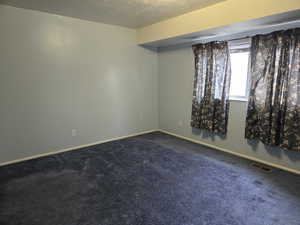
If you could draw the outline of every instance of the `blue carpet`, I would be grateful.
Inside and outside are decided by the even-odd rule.
[[[243,159],[176,138],[159,132],[149,134],[116,141],[95,146],[11,165],[0,168],[0,225],[7,225],[300,225],[300,176],[296,175],[274,168],[270,174],[249,166],[250,161]]]

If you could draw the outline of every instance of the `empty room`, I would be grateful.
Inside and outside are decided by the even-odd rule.
[[[68,0],[0,0],[0,225],[300,225],[300,0]]]

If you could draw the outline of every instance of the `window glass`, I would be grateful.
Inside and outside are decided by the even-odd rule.
[[[249,55],[249,51],[245,52],[241,52],[231,53],[231,77],[230,94],[230,98],[243,98],[245,99],[247,94],[248,68]]]

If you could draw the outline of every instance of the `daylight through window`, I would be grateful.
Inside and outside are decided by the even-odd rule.
[[[248,76],[248,67],[249,55],[249,51],[244,51],[242,52],[235,52],[231,53],[231,68],[232,72],[231,76],[230,95],[230,99],[243,100],[247,100],[247,96]]]

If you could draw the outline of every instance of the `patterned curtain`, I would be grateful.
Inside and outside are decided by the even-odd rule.
[[[251,55],[251,77],[252,81],[248,105],[245,136],[249,139],[258,139],[268,145],[280,146],[285,149],[296,150],[300,151],[300,28],[291,30],[276,32],[265,35],[257,35],[252,38]]]
[[[199,44],[192,47],[195,55],[195,72],[194,85],[193,98],[191,122],[191,127],[205,129],[217,133],[226,134],[229,108],[229,101],[228,99],[229,95],[231,71],[230,56],[227,42],[213,42],[205,44]]]

